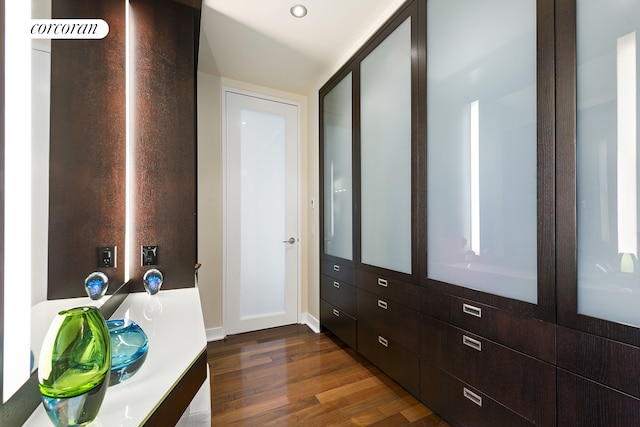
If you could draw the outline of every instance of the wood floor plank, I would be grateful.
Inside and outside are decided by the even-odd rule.
[[[446,423],[378,369],[330,333],[316,334],[302,324],[232,336],[220,341],[209,343],[207,349],[211,375],[212,426],[297,426],[310,427],[385,426],[416,426],[445,427]]]

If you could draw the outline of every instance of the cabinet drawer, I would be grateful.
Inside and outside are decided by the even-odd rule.
[[[560,326],[558,330],[558,355],[557,366],[564,369],[640,399],[640,362],[640,348]]]
[[[357,332],[356,319],[346,313],[341,311],[335,307],[323,300],[320,301],[321,314],[321,324],[332,332],[349,346],[355,349],[357,344]]]
[[[355,269],[345,264],[323,260],[321,260],[321,274],[331,277],[355,286],[356,282],[356,274]]]
[[[358,288],[363,289],[380,296],[387,301],[393,301],[406,306],[415,310],[419,310],[419,287],[413,284],[391,279],[367,272],[363,271],[358,271]]]
[[[405,348],[393,340],[378,333],[358,322],[358,352],[365,357],[388,375],[415,396],[419,396],[419,362],[417,354],[409,351]]]
[[[431,409],[452,425],[462,425],[478,427],[484,427],[507,426],[511,427],[522,426],[531,426],[535,425],[502,405],[494,401],[479,391],[473,388],[427,362],[422,362],[420,366],[421,390],[421,400]]]
[[[640,419],[640,400],[587,379],[558,368],[558,426],[604,426],[637,427]]]
[[[337,308],[348,313],[354,317],[356,313],[356,288],[342,281],[327,276],[321,275],[321,298],[333,305]]]
[[[393,301],[388,301],[379,296],[363,290],[357,289],[357,315],[361,322],[373,331],[396,342],[412,352],[417,353],[418,351],[419,334],[418,330],[419,324],[419,313]]]
[[[426,316],[421,316],[421,326],[420,355],[427,361],[465,382],[538,425],[553,425],[555,421],[555,402],[556,368],[551,365],[478,336]]]
[[[484,337],[552,364],[556,362],[556,325],[535,319],[525,317],[489,306],[460,298],[435,292],[422,288],[420,299],[421,303],[420,312],[447,323]]]

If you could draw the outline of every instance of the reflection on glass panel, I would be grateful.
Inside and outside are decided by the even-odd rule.
[[[537,207],[536,56],[536,1],[491,0],[479,2],[472,0],[430,0],[427,4],[427,207],[428,278],[532,303],[537,303]]]
[[[410,274],[411,270],[411,31],[411,21],[407,19],[361,62],[361,233],[361,257],[363,263]]]
[[[281,313],[285,311],[285,253],[281,239],[285,234],[285,138],[286,122],[285,117],[277,115],[242,109],[241,114],[241,206],[241,264],[240,319],[269,314]]]
[[[326,254],[349,260],[353,260],[352,175],[352,77],[351,72],[324,97],[323,109],[324,129],[324,250]]]
[[[578,270],[578,313],[640,327],[640,270],[638,262],[638,136],[637,132],[638,114],[638,34],[640,30],[640,3],[636,1],[614,0],[603,2],[592,0],[577,0],[577,176]]]

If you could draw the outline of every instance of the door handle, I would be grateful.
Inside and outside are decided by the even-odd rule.
[[[282,241],[282,243],[286,243],[293,244],[297,241],[296,240],[294,237],[290,237],[288,240]]]

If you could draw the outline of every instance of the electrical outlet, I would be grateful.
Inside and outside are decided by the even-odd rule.
[[[98,268],[116,268],[117,250],[117,246],[107,246],[105,247],[97,247],[97,264]]]
[[[158,265],[158,245],[143,245],[141,248],[141,266],[147,266]]]

